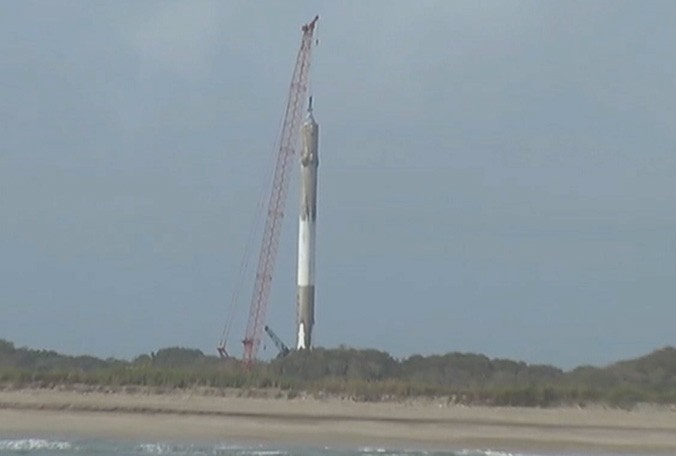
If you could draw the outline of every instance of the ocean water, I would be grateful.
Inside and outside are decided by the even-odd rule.
[[[402,450],[374,447],[364,447],[351,449],[317,448],[303,448],[277,447],[262,445],[234,445],[225,443],[215,444],[182,444],[163,442],[149,442],[135,443],[98,440],[71,440],[28,438],[16,438],[12,439],[0,439],[0,456],[148,456],[326,456],[587,456],[582,454],[566,453],[513,453],[487,449],[467,449],[451,451],[427,451],[411,449]],[[614,456],[608,454],[602,455],[594,452],[593,456]]]

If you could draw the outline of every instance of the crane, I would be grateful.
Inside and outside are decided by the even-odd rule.
[[[245,336],[242,341],[244,349],[243,360],[248,367],[255,361],[260,344],[270,292],[287,196],[288,192],[291,160],[297,149],[302,118],[302,110],[307,97],[309,74],[315,27],[319,17],[315,16],[313,20],[301,27],[302,37],[292,77],[282,126],[271,191],[268,202],[265,226],[258,259],[257,271],[254,284]],[[224,339],[218,347],[219,354],[224,358],[228,357]]]
[[[290,353],[290,349],[274,331],[270,327],[266,325],[264,329],[279,351],[279,357],[285,357]]]

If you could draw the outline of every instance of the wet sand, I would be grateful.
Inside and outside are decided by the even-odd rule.
[[[597,407],[544,409],[465,407],[427,402],[405,403],[356,403],[344,400],[287,399],[263,399],[208,396],[185,393],[157,394],[85,393],[43,390],[0,391],[0,437],[28,437],[108,438],[138,441],[250,442],[276,444],[322,446],[375,446],[397,448],[457,449],[469,448],[532,452],[603,452],[676,454],[676,411],[655,406],[629,411]]]

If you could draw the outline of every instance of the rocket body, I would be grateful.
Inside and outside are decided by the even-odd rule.
[[[312,114],[311,100],[307,118],[301,130],[300,177],[300,204],[298,250],[297,291],[297,349],[310,349],[312,342],[312,332],[314,324],[315,277],[315,259],[317,200],[318,141],[319,128]]]

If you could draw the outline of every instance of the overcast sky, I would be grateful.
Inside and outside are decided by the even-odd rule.
[[[268,175],[303,23],[320,13],[311,79],[320,136],[316,344],[379,348],[397,356],[463,351],[571,367],[583,363],[603,364],[676,343],[676,37],[674,1],[532,1],[233,2],[217,1],[46,1],[3,1],[0,26],[0,337],[27,346],[124,358],[172,345],[195,347],[212,354],[221,335],[254,214]],[[269,324],[290,344],[294,339],[297,184],[293,182],[268,315]],[[239,354],[252,284],[247,278],[230,342]],[[276,353],[269,343],[264,357]]]

